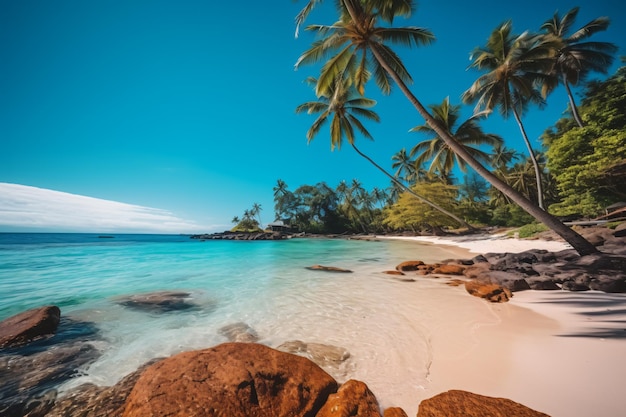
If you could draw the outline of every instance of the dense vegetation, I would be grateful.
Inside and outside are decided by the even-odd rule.
[[[378,117],[371,108],[375,102],[364,97],[365,87],[371,77],[383,93],[389,93],[393,83],[398,87],[427,123],[411,130],[427,137],[408,151],[402,149],[394,156],[393,175],[376,165],[392,179],[390,189],[366,191],[355,181],[332,188],[325,184],[302,185],[291,193],[280,179],[274,191],[276,218],[287,219],[297,230],[313,232],[367,232],[432,229],[457,226],[463,222],[482,225],[520,225],[536,220],[558,233],[582,254],[595,252],[595,248],[575,232],[562,224],[554,215],[598,216],[608,204],[625,199],[624,184],[626,164],[624,67],[608,80],[588,83],[580,106],[573,99],[571,86],[584,86],[589,73],[605,73],[612,63],[617,47],[607,42],[590,42],[586,39],[609,26],[608,17],[597,18],[570,34],[579,8],[574,8],[561,17],[556,13],[536,32],[526,31],[519,35],[512,33],[512,22],[505,22],[493,31],[486,45],[473,51],[471,66],[482,73],[462,97],[465,104],[476,103],[475,114],[468,121],[459,120],[459,106],[451,105],[447,98],[439,105],[423,106],[406,86],[413,80],[390,45],[417,46],[430,44],[435,36],[427,30],[415,27],[393,28],[394,18],[411,16],[413,2],[386,0],[342,0],[335,3],[340,19],[332,25],[312,25],[306,28],[321,37],[298,59],[297,66],[323,63],[319,77],[310,78],[317,100],[300,105],[296,111],[319,115],[306,137],[312,140],[325,124],[330,126],[331,145],[340,147],[344,140],[363,157],[374,163],[355,146],[357,134],[373,140],[360,118],[378,122]],[[550,92],[561,85],[570,97],[569,113],[544,134],[544,150],[531,149],[523,124],[524,113],[530,105],[543,106]],[[506,147],[501,138],[482,131],[478,123],[496,108],[504,118],[514,116],[529,153],[523,156]],[[298,25],[303,23],[311,9],[320,4],[321,0],[310,0],[297,19]],[[451,173],[458,166],[466,175],[458,182]]]

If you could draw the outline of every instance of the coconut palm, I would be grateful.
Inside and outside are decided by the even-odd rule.
[[[485,179],[531,215],[561,236],[581,255],[585,254],[598,253],[597,248],[573,230],[517,192],[477,161],[447,132],[438,123],[408,87],[411,77],[398,56],[386,43],[393,42],[408,46],[432,43],[434,37],[430,31],[414,27],[402,28],[393,28],[389,26],[376,26],[379,20],[386,24],[392,23],[394,17],[402,16],[409,17],[413,8],[414,1],[370,0],[338,0],[336,3],[341,20],[332,26],[313,25],[306,28],[325,38],[315,42],[299,59],[296,66],[309,63],[316,63],[331,55],[321,70],[327,81],[318,84],[315,90],[322,91],[330,85],[328,81],[329,73],[349,75],[357,86],[364,88],[364,83],[371,73],[368,67],[372,67],[377,85],[387,94],[391,88],[391,81],[395,83],[418,112],[446,143],[455,152]],[[360,67],[354,58],[360,51],[362,59]],[[306,14],[300,18],[299,24],[306,18]],[[321,2],[311,0],[308,4]],[[379,10],[376,6],[385,3]],[[371,59],[367,60],[369,51]],[[408,7],[397,3],[405,3]]]
[[[472,227],[459,217],[445,209],[417,194],[412,190],[402,184],[367,155],[360,151],[355,144],[355,129],[359,131],[363,137],[373,140],[371,135],[356,116],[361,116],[372,121],[379,121],[379,115],[369,108],[375,106],[375,101],[356,94],[355,88],[350,86],[347,79],[337,78],[332,88],[328,88],[319,96],[319,100],[301,104],[296,109],[297,113],[305,112],[312,114],[320,113],[307,133],[307,138],[310,143],[325,124],[330,121],[331,150],[340,149],[344,138],[358,154],[372,164],[392,180],[402,186],[405,190],[424,203],[454,219],[463,226],[471,229]],[[316,79],[310,78],[306,80],[311,84],[316,84]]]
[[[476,114],[456,127],[460,117],[460,106],[451,106],[448,97],[440,105],[430,105],[431,112],[442,128],[443,128],[478,161],[485,164],[490,164],[490,154],[480,149],[480,145],[488,145],[494,147],[503,143],[502,138],[497,135],[484,133],[478,124],[478,120],[485,114]],[[425,124],[411,128],[409,132],[417,132],[435,136],[430,139],[419,142],[411,149],[410,156],[415,158],[415,166],[421,166],[430,161],[428,172],[432,174],[436,173],[447,178],[456,164],[465,173],[467,168],[467,162],[458,156],[434,130],[430,125]]]
[[[516,150],[508,148],[502,144],[499,144],[493,147],[493,152],[490,157],[490,164],[494,167],[497,172],[505,172],[507,169],[509,164],[514,161],[520,158],[520,154]]]
[[[490,111],[497,107],[505,119],[512,113],[518,125],[534,167],[538,193],[538,206],[543,209],[543,196],[541,180],[542,176],[542,171],[534,155],[534,151],[522,122],[521,117],[530,102],[542,106],[544,102],[539,90],[535,86],[539,80],[544,80],[542,70],[548,68],[549,43],[540,41],[539,37],[525,33],[521,35],[512,34],[512,21],[506,21],[498,27],[491,33],[486,46],[475,49],[471,57],[473,63],[469,66],[488,72],[478,78],[468,90],[462,96],[464,102],[468,103],[477,102],[476,109]]]
[[[415,162],[407,152],[405,148],[402,148],[401,150],[392,156],[392,168],[396,169],[394,176],[410,185],[415,183],[416,181],[425,179],[427,175],[426,171],[421,168],[421,166],[417,166]]]
[[[569,99],[572,114],[579,127],[583,127],[583,123],[578,111],[571,89],[572,85],[577,85],[582,81],[592,72],[607,73],[608,68],[612,65],[617,46],[607,42],[589,42],[585,40],[594,34],[607,29],[610,22],[606,16],[594,19],[573,33],[569,34],[579,11],[579,7],[575,7],[560,18],[558,11],[554,13],[553,17],[545,22],[541,27],[544,34],[551,39],[556,41],[554,48],[553,64],[549,73],[550,77],[543,81],[542,93],[546,96],[561,83],[564,85]]]

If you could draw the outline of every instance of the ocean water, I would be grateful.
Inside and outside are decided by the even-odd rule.
[[[475,309],[478,301],[436,279],[419,279],[414,282],[401,282],[382,272],[406,260],[433,262],[458,256],[458,249],[412,242],[389,240],[307,239],[301,238],[279,241],[198,241],[187,236],[163,235],[33,234],[0,233],[0,320],[27,309],[52,304],[59,306],[63,317],[94,323],[100,339],[96,344],[102,355],[76,378],[63,385],[62,390],[87,382],[110,386],[151,358],[171,355],[182,351],[209,347],[227,341],[218,329],[230,324],[245,323],[258,334],[260,343],[275,347],[289,340],[330,344],[350,351],[350,358],[343,364],[326,370],[340,382],[353,378],[365,381],[383,404],[404,406],[409,412],[419,390],[427,390],[433,346],[443,333],[460,333],[495,320],[488,310],[476,323],[476,313],[463,318],[463,306]],[[118,304],[117,297],[163,290],[188,291],[196,308],[162,313],[140,311]],[[332,273],[305,269],[315,263],[349,269],[354,273]],[[458,319],[447,323],[440,312],[458,308]],[[471,340],[471,335],[460,340]]]

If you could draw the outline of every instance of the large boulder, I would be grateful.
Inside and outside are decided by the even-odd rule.
[[[60,309],[56,306],[46,306],[29,310],[10,317],[0,322],[0,348],[6,348],[22,346],[38,339],[54,334],[60,321]]]
[[[208,349],[181,353],[161,361],[147,368],[138,379],[126,402],[123,417],[164,415],[171,416],[229,416],[280,417],[315,416],[330,394],[337,391],[337,383],[333,378],[308,359],[275,350],[264,345],[248,343],[226,343]]]
[[[508,302],[513,296],[510,290],[499,285],[475,280],[465,282],[465,287],[468,293],[474,296],[482,298],[495,303]]]
[[[337,393],[330,395],[321,410],[317,413],[316,417],[348,417],[352,416],[367,417],[381,417],[380,408],[377,400],[365,383],[355,380],[349,380],[340,387]]]
[[[418,410],[417,417],[449,417],[453,416],[474,417],[502,417],[506,416],[525,417],[549,417],[548,415],[532,409],[508,399],[484,396],[465,391],[455,390],[451,390],[422,401],[419,406]]]

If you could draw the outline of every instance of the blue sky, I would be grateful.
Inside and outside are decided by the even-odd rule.
[[[57,197],[70,195],[90,197],[93,204],[105,200],[162,212],[180,221],[180,232],[221,231],[231,227],[230,219],[259,202],[263,223],[273,220],[273,187],[280,178],[291,188],[323,181],[332,186],[358,178],[367,189],[387,187],[390,182],[349,147],[331,153],[326,130],[307,146],[305,135],[314,117],[294,114],[295,106],[315,98],[303,79],[318,75],[314,67],[304,67],[294,72],[294,62],[312,43],[308,33],[294,39],[294,17],[306,1],[232,2],[133,0],[86,1],[0,0],[0,183],[24,185],[42,202],[38,189],[58,191]],[[398,20],[396,24],[428,27],[438,38],[432,46],[398,51],[414,79],[413,92],[426,105],[439,103],[448,95],[454,105],[479,74],[467,69],[470,50],[484,44],[491,31],[504,20],[512,19],[515,31],[535,30],[557,10],[562,14],[578,5],[577,27],[600,15],[612,18],[609,30],[594,36],[594,40],[614,42],[620,48],[618,55],[626,55],[626,9],[621,0],[504,2],[498,1],[423,0],[410,20]],[[377,100],[381,123],[367,125],[376,140],[359,142],[360,149],[391,170],[391,156],[403,148],[410,149],[420,137],[407,131],[423,122],[399,90],[383,98],[372,85],[365,95]],[[46,223],[46,210],[30,211],[45,218],[31,224],[14,220],[35,203],[23,197],[7,216],[11,187],[5,187],[0,199],[0,231],[27,230],[54,230],[71,231],[105,227],[99,224]],[[544,111],[531,111],[524,120],[531,140],[535,140],[566,110],[567,100],[562,90],[550,96]],[[504,137],[508,146],[523,149],[516,123],[494,115],[483,127]],[[327,0],[310,17],[306,23],[332,23],[335,18],[333,1]],[[107,225],[108,231],[163,231],[158,215],[153,224],[134,229],[125,223]],[[473,107],[464,105],[463,112],[469,117]]]

